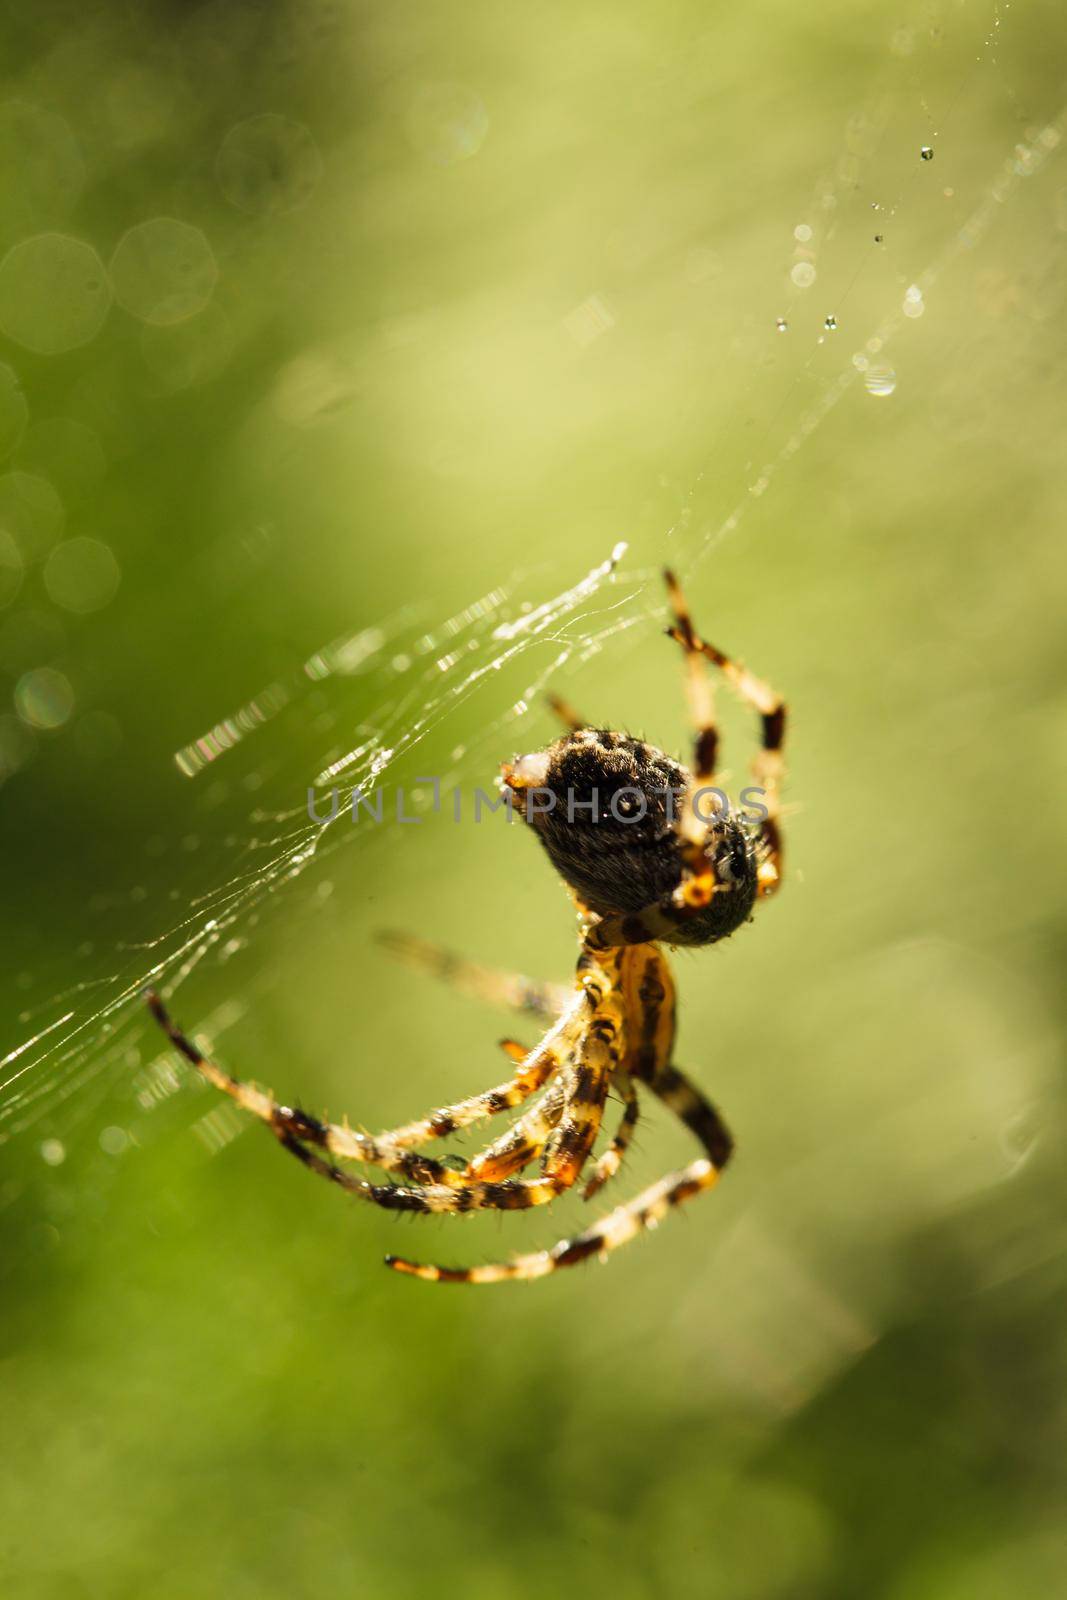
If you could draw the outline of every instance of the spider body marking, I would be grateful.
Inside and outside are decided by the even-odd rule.
[[[480,1284],[533,1278],[611,1252],[717,1181],[731,1156],[733,1141],[714,1106],[673,1062],[676,990],[661,944],[697,946],[727,938],[781,882],[780,792],[786,708],[774,691],[697,634],[678,583],[665,574],[674,619],[667,634],[682,647],[695,740],[689,769],[642,740],[589,725],[561,700],[552,703],[569,730],[546,749],[503,765],[502,782],[521,798],[536,790],[539,803],[523,813],[579,904],[581,946],[572,990],[486,969],[405,934],[385,936],[395,954],[469,991],[552,1023],[539,1044],[528,1052],[509,1039],[501,1043],[515,1071],[499,1086],[404,1125],[373,1136],[281,1104],[263,1090],[226,1072],[174,1023],[158,993],[146,995],[152,1014],[180,1053],[213,1085],[263,1122],[305,1167],[354,1196],[386,1209],[426,1214],[522,1209],[542,1206],[576,1185],[590,1162],[612,1088],[623,1102],[623,1116],[609,1146],[596,1161],[582,1192],[588,1200],[621,1168],[647,1091],[676,1114],[701,1146],[702,1155],[553,1248],[487,1265],[446,1267],[387,1257],[393,1270],[429,1281]],[[759,716],[762,743],[751,768],[764,798],[764,816],[754,829],[726,811],[703,812],[693,800],[714,783],[718,738],[707,665],[717,668]],[[470,1161],[436,1160],[419,1148],[494,1115],[525,1106],[510,1128]],[[340,1163],[377,1168],[388,1180],[373,1183]]]

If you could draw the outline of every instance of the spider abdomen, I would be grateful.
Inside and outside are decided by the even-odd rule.
[[[562,738],[537,757],[525,757],[510,771],[520,771],[523,783],[512,783],[524,796],[523,814],[538,835],[555,869],[575,891],[585,907],[599,915],[634,915],[671,895],[680,884],[685,866],[676,819],[690,799],[690,776],[683,766],[653,746],[617,731],[582,728]],[[755,866],[745,832],[736,820],[725,815],[708,828],[708,856],[722,861],[734,887],[729,895],[716,895],[706,909],[679,931],[678,943],[703,944],[723,937],[747,918],[756,893]]]

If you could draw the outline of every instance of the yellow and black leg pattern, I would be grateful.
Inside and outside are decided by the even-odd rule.
[[[639,1104],[636,1089],[628,1074],[620,1073],[616,1077],[616,1084],[623,1100],[624,1111],[615,1135],[610,1145],[598,1159],[583,1191],[583,1199],[587,1201],[593,1198],[619,1170],[630,1146],[639,1118]]]
[[[762,824],[758,892],[762,898],[773,894],[780,885],[782,872],[781,787],[784,775],[783,753],[787,715],[783,697],[746,668],[697,634],[682,590],[672,571],[664,572],[675,622],[667,633],[683,648],[687,665],[690,706],[697,725],[693,775],[699,785],[713,781],[718,742],[710,690],[702,664],[708,661],[720,670],[741,699],[756,711],[760,720],[761,747],[750,766],[757,786],[763,790],[763,803],[768,813]]]
[[[379,1187],[352,1179],[321,1157],[310,1158],[316,1149],[335,1159],[376,1166],[409,1182],[456,1190],[470,1185],[465,1174],[414,1151],[412,1147],[441,1138],[482,1119],[517,1107],[547,1083],[570,1055],[587,1019],[588,999],[582,992],[572,996],[568,1010],[534,1050],[524,1055],[515,1076],[491,1090],[439,1110],[419,1121],[372,1136],[339,1124],[325,1122],[300,1109],[282,1105],[268,1091],[234,1077],[207,1056],[174,1022],[158,994],[150,990],[145,997],[152,1015],[179,1052],[211,1083],[270,1128],[283,1147],[320,1175],[377,1203],[404,1210],[402,1192],[394,1199],[379,1199]],[[513,1041],[503,1041],[509,1054],[522,1049]],[[438,1202],[424,1209],[448,1209]]]
[[[496,1264],[460,1269],[429,1267],[403,1269],[432,1281],[480,1284],[541,1278],[563,1267],[574,1266],[595,1257],[602,1260],[643,1231],[654,1229],[672,1209],[715,1186],[729,1159],[734,1143],[717,1112],[677,1068],[669,1067],[650,1087],[678,1114],[703,1145],[706,1156],[667,1176],[571,1239],[561,1241],[552,1248]]]

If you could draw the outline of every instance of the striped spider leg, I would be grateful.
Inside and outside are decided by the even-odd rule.
[[[780,887],[782,870],[782,843],[780,823],[780,791],[784,774],[783,751],[787,713],[782,697],[754,674],[696,633],[686,599],[674,574],[668,569],[664,574],[674,618],[667,635],[680,645],[685,655],[690,709],[696,731],[692,772],[696,785],[714,784],[718,737],[710,685],[702,668],[705,660],[718,667],[741,699],[760,714],[761,747],[752,761],[752,775],[764,794],[768,816],[762,821],[757,893],[761,898],[773,894]]]
[[[687,793],[679,814],[674,817],[677,847],[684,869],[670,893],[633,911],[608,910],[591,920],[586,932],[587,945],[597,949],[661,940],[671,944],[700,945],[728,936],[747,917],[754,901],[776,894],[782,879],[781,787],[784,774],[783,749],[788,711],[781,696],[741,664],[698,635],[683,592],[673,572],[664,573],[674,620],[666,633],[684,650],[687,696],[694,732],[692,767],[685,773]],[[714,787],[719,739],[707,663],[719,669],[743,701],[759,713],[762,745],[752,761],[751,772],[762,793],[765,815],[747,846],[742,850],[737,823],[716,814],[705,819],[695,801],[701,790]]]
[[[579,962],[577,989],[565,1013],[535,1049],[525,1056],[515,1077],[507,1084],[373,1138],[342,1125],[324,1123],[302,1111],[279,1104],[268,1092],[233,1077],[211,1059],[174,1023],[157,993],[146,995],[150,1011],[178,1050],[212,1083],[269,1126],[283,1147],[316,1173],[352,1193],[386,1209],[414,1212],[462,1212],[481,1209],[522,1209],[547,1203],[577,1180],[595,1141],[618,1054],[621,1010],[609,976],[614,962]],[[563,1084],[521,1131],[526,1137],[518,1140],[514,1129],[486,1153],[484,1168],[472,1163],[459,1172],[409,1149],[521,1103],[558,1073]],[[408,1184],[372,1184],[356,1177],[316,1152],[321,1149],[329,1157],[379,1166],[408,1180]],[[540,1179],[499,1178],[500,1162],[508,1172],[522,1168],[537,1154],[544,1155]],[[509,1053],[522,1049],[505,1040]]]
[[[516,1073],[506,1082],[479,1095],[435,1111],[427,1117],[372,1137],[343,1125],[322,1122],[301,1109],[285,1106],[259,1086],[234,1077],[210,1058],[175,1024],[159,994],[149,989],[145,996],[150,1012],[176,1049],[212,1084],[269,1127],[283,1146],[307,1164],[308,1146],[323,1150],[332,1158],[376,1166],[412,1182],[458,1188],[465,1183],[464,1174],[416,1152],[411,1148],[446,1136],[483,1119],[517,1107],[543,1087],[569,1057],[590,1002],[584,989],[574,993],[567,1009],[533,1052],[522,1053]],[[395,1191],[387,1186],[364,1185],[366,1197],[389,1207]],[[504,1041],[505,1049],[513,1059],[522,1051],[513,1041]],[[320,1158],[319,1163],[331,1177],[334,1170]],[[388,1198],[379,1198],[379,1187]]]

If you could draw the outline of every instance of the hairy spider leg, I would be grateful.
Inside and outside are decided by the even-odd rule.
[[[616,1083],[624,1103],[623,1115],[611,1144],[598,1159],[583,1191],[583,1199],[589,1201],[619,1171],[632,1140],[639,1118],[639,1102],[633,1082],[628,1074],[620,1072],[616,1076]]]
[[[520,1171],[541,1155],[548,1137],[561,1117],[566,1097],[566,1084],[561,1076],[549,1085],[542,1097],[500,1137],[468,1163],[463,1175],[467,1181],[496,1181]]]
[[[389,1260],[396,1269],[426,1281],[480,1284],[535,1279],[594,1257],[602,1259],[643,1231],[654,1229],[669,1211],[715,1185],[733,1150],[732,1139],[714,1108],[676,1067],[661,1073],[661,1082],[653,1081],[650,1087],[678,1114],[703,1145],[707,1155],[670,1174],[577,1235],[543,1251],[517,1257],[505,1262],[461,1268],[448,1268]]]
[[[282,1146],[315,1173],[351,1193],[387,1209],[414,1212],[462,1212],[481,1209],[522,1209],[546,1203],[575,1182],[596,1139],[610,1078],[618,1055],[619,1022],[609,1004],[586,1021],[578,1036],[576,1066],[552,1138],[541,1179],[473,1183],[467,1175],[403,1150],[391,1150],[345,1128],[321,1123],[302,1112],[281,1106],[262,1090],[237,1080],[203,1055],[170,1018],[159,997],[151,992],[147,998],[154,1016],[177,1047],[212,1083],[269,1124]],[[347,1159],[370,1161],[367,1146],[373,1144],[377,1163],[410,1178],[417,1187],[373,1184],[355,1177],[314,1152],[312,1145]],[[579,1027],[575,1018],[588,1006],[588,991],[580,990],[569,1013],[548,1037]],[[562,1059],[553,1051],[544,1051],[545,1040],[527,1061],[541,1053],[548,1064],[544,1069],[545,1079],[559,1069]]]
[[[386,930],[377,935],[378,940],[394,955],[409,965],[420,969],[477,999],[551,1021],[556,1019],[567,1007],[572,991],[563,985],[537,981],[520,974],[502,972],[469,960],[441,946],[401,932]]]
[[[378,1166],[414,1182],[458,1188],[468,1183],[465,1174],[409,1150],[407,1146],[446,1136],[457,1128],[517,1106],[543,1086],[569,1056],[589,1009],[589,997],[582,989],[573,995],[567,1011],[535,1049],[524,1056],[519,1071],[507,1083],[434,1113],[427,1119],[374,1137],[341,1125],[321,1122],[304,1111],[279,1104],[271,1094],[226,1072],[199,1049],[172,1019],[157,992],[149,990],[144,997],[153,1016],[172,1043],[207,1080],[268,1126],[287,1150],[314,1144],[336,1158]],[[509,1054],[514,1041],[504,1042]]]
[[[515,1178],[449,1191],[427,1186],[417,1189],[392,1189],[384,1196],[365,1196],[390,1209],[442,1212],[465,1212],[481,1209],[507,1210],[524,1209],[548,1203],[574,1184],[588,1159],[600,1127],[607,1090],[618,1059],[619,1021],[610,1000],[592,1021],[581,1042],[574,1067],[568,1070],[563,1111],[546,1145],[541,1178],[527,1180]],[[386,1257],[386,1265],[400,1272],[421,1277],[428,1274],[421,1264],[391,1255]],[[349,1188],[349,1175],[342,1173],[334,1180]],[[307,1151],[312,1163],[319,1159]],[[429,1268],[430,1277],[440,1269]]]
[[[372,1184],[329,1162],[288,1131],[277,1131],[280,1143],[312,1171],[351,1194],[388,1210],[426,1214],[463,1213],[478,1210],[521,1210],[546,1204],[574,1183],[586,1161],[599,1129],[606,1094],[617,1053],[614,1043],[617,1026],[606,1009],[604,1014],[594,1017],[580,1038],[575,1067],[568,1070],[569,1082],[561,1116],[547,1144],[543,1175],[535,1179],[510,1178],[497,1182],[475,1182],[452,1188],[435,1182],[413,1186]],[[388,1265],[399,1265],[391,1256]]]
[[[719,739],[715,718],[713,687],[705,666],[700,641],[695,632],[685,596],[673,572],[666,568],[664,574],[675,625],[667,630],[668,636],[676,640],[683,648],[686,672],[686,692],[694,734],[694,745],[691,769],[696,786],[712,784],[715,778]]]
[[[709,694],[704,702],[694,684],[706,683],[706,673],[702,672],[702,658],[718,668],[744,702],[759,713],[762,746],[751,763],[752,775],[763,792],[768,815],[761,824],[761,858],[758,871],[758,895],[768,897],[780,886],[782,870],[781,787],[784,774],[783,750],[788,712],[781,695],[747,669],[696,633],[684,594],[674,574],[668,570],[664,572],[675,621],[668,633],[683,649],[687,663],[690,702],[697,728],[694,775],[698,783],[711,781],[718,741]]]

